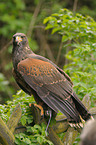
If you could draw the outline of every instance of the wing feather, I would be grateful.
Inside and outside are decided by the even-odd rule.
[[[56,112],[59,110],[69,118],[74,118],[75,121],[80,120],[78,111],[76,109],[72,100],[71,96],[73,92],[72,88],[72,84],[67,80],[65,76],[60,73],[53,65],[48,62],[45,62],[41,60],[37,60],[32,58],[27,58],[19,63],[17,69],[18,67],[18,72],[21,74],[25,82],[34,90],[35,90],[39,97],[51,108]]]

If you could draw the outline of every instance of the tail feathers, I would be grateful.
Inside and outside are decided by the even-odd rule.
[[[79,122],[81,123],[70,123],[68,124],[72,127],[70,128],[73,128],[79,132],[80,134],[84,126],[83,123]]]
[[[82,129],[84,125],[82,124],[84,123],[79,122],[81,123],[70,123],[69,121],[69,125],[72,127],[76,128],[77,130],[77,128]]]
[[[91,118],[91,114],[89,113],[87,109],[83,104],[80,99],[79,99],[75,93],[74,92],[72,98],[75,104],[77,110],[82,118],[86,121],[90,119]]]
[[[69,125],[72,127],[76,128],[78,131],[78,132],[82,132],[81,131],[83,128],[85,124],[85,119],[84,121],[80,115],[81,122],[77,123],[70,123],[69,121]],[[92,117],[91,115],[90,120],[94,120],[93,115]]]
[[[48,94],[50,95],[45,98],[43,98],[43,101],[47,104],[49,105],[47,106],[51,106],[49,107],[55,111],[56,109],[56,111],[59,110],[61,112],[67,117],[68,121],[73,122],[80,122],[80,119],[78,111],[77,111],[71,103],[66,100],[67,101],[60,100],[60,98],[59,98],[53,94]]]

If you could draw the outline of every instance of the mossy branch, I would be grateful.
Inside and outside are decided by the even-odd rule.
[[[15,128],[17,125],[21,117],[22,112],[21,114],[21,108],[19,104],[18,104],[14,110],[10,118],[7,123],[7,126],[1,118],[0,116],[0,143],[3,145],[14,145],[15,138],[14,137],[13,133],[15,129]]]
[[[0,116],[0,143],[4,145],[14,145],[14,136],[7,126],[1,118]]]
[[[71,127],[67,121],[66,117],[63,115],[61,115],[56,117],[56,123],[53,125],[49,126],[48,130],[48,134],[47,138],[53,142],[53,144],[58,145],[64,145],[62,144],[66,145],[69,144],[67,145],[72,145],[74,142],[77,136],[79,130],[74,129],[74,127]],[[20,105],[18,104],[14,110],[10,118],[7,123],[7,126],[1,118],[0,116],[0,143],[4,145],[14,145],[14,140],[15,142],[14,135],[15,134],[13,134],[17,125],[18,125],[18,123],[21,117],[22,112],[21,109]],[[33,103],[31,106],[31,111],[32,111],[35,124],[39,124],[43,121],[47,126],[47,122],[46,119],[41,119],[39,107],[38,109]],[[90,112],[94,117],[95,119],[96,117],[96,107],[90,109],[90,98],[86,95],[83,99],[82,101],[84,105],[88,108]],[[63,133],[64,131],[65,133],[64,137],[62,141],[61,140],[58,136],[57,134],[59,133]],[[21,131],[22,133],[22,129],[20,127],[19,132]],[[62,120],[60,121],[57,120]],[[25,131],[24,129],[23,131]]]

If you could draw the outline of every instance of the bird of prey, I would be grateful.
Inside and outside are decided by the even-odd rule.
[[[52,114],[57,113],[58,113],[58,110],[64,114],[67,118],[69,122],[81,123],[81,119],[82,117],[85,121],[89,119],[90,119],[91,115],[86,108],[82,103],[73,90],[73,84],[69,76],[61,69],[55,64],[53,62],[46,58],[36,54],[30,49],[26,35],[22,33],[17,33],[13,35],[13,48],[12,52],[13,70],[13,75],[17,83],[21,89],[30,95],[34,94],[33,95],[34,97],[38,107],[41,108],[41,115],[44,115],[44,111],[49,109],[50,111],[51,109]]]

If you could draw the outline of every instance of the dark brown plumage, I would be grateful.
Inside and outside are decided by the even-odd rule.
[[[13,49],[12,53],[13,67],[13,74],[15,79],[17,83],[20,87],[22,89],[27,93],[30,95],[32,95],[33,94],[35,99],[37,103],[38,104],[42,106],[44,110],[47,110],[49,108],[54,112],[58,113],[58,110],[62,112],[65,116],[66,115],[68,120],[71,121],[78,123],[82,120],[80,120],[80,115],[84,120],[88,120],[90,118],[91,114],[90,114],[82,103],[77,96],[73,91],[73,84],[70,78],[65,72],[52,62],[44,57],[37,55],[34,53],[32,51],[29,47],[27,37],[26,38],[25,34],[19,33],[15,33],[17,34],[13,35]]]

